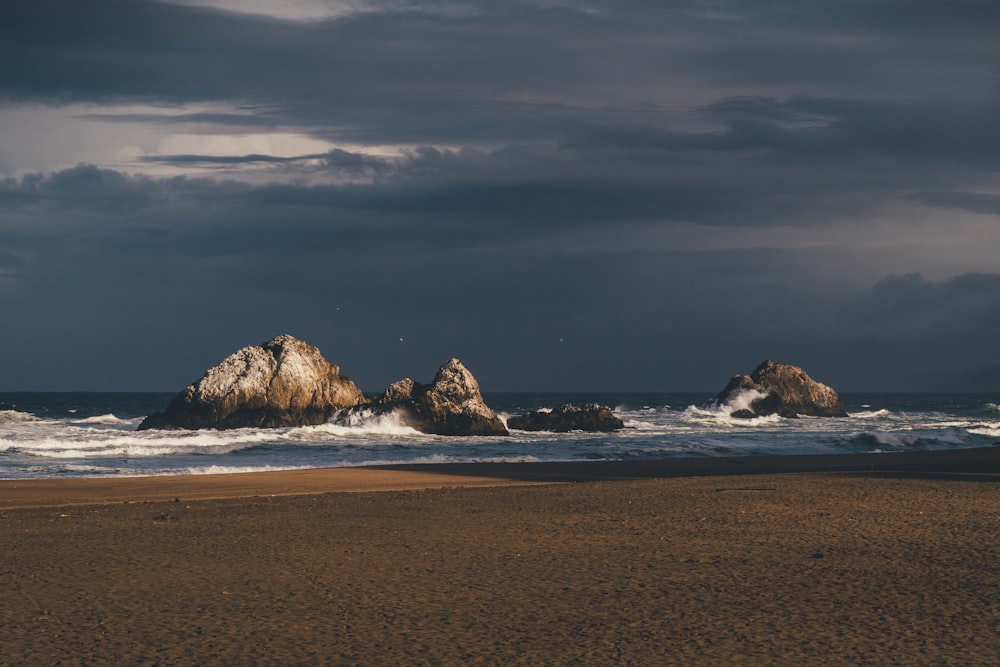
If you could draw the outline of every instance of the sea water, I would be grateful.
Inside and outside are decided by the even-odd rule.
[[[323,467],[411,463],[618,460],[794,454],[879,453],[914,450],[941,450],[1000,445],[1000,396],[980,394],[842,394],[849,418],[784,418],[775,416],[748,420],[731,418],[734,406],[713,406],[711,394],[669,393],[542,394],[536,393],[486,393],[486,401],[502,418],[539,408],[595,402],[610,405],[627,427],[615,433],[557,433],[512,431],[507,437],[450,437],[421,434],[407,427],[392,415],[358,420],[350,426],[331,424],[294,428],[181,431],[135,430],[146,415],[164,408],[173,394],[137,393],[0,393],[0,478],[120,476],[217,473]]]

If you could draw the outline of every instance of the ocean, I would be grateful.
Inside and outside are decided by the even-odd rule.
[[[0,478],[32,478],[198,474],[407,463],[619,460],[795,454],[880,453],[913,450],[942,450],[1000,445],[1000,396],[992,394],[841,394],[850,417],[784,419],[777,416],[750,420],[732,419],[730,406],[712,406],[713,394],[685,393],[486,393],[485,400],[502,417],[569,402],[578,404],[594,402],[610,405],[627,427],[612,434],[512,432],[509,437],[449,437],[420,434],[390,416],[349,427],[332,424],[296,428],[183,431],[136,431],[143,417],[165,407],[173,393],[0,393]]]

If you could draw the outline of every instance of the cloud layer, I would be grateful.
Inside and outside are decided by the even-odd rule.
[[[1000,125],[1000,12],[987,2],[839,2],[811,8],[792,2],[452,3],[448,2],[256,3],[244,14],[223,3],[13,1],[0,9],[0,91],[0,175],[0,310],[15,314],[1,336],[0,388],[176,388],[235,348],[287,331],[312,341],[371,391],[400,375],[427,376],[448,356],[462,356],[488,389],[712,389],[766,357],[803,364],[817,377],[850,389],[953,388],[1000,363],[992,342],[1000,331]]]

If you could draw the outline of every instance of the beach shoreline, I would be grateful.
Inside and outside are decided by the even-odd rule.
[[[4,549],[0,575],[0,665],[379,664],[548,665],[753,664],[989,664],[1000,652],[1000,586],[996,537],[1000,512],[1000,448],[868,457],[804,457],[555,464],[475,464],[312,470],[207,476],[58,480],[6,480],[0,483],[0,542]]]
[[[176,499],[202,500],[264,496],[287,496],[337,492],[397,491],[452,487],[480,487],[698,476],[798,473],[846,473],[966,478],[998,481],[1000,477],[1000,447],[865,454],[782,455],[731,457],[699,457],[618,461],[527,462],[501,463],[446,463],[320,468],[213,474],[118,477],[0,479],[0,510],[28,507],[65,506],[122,502],[150,502]]]

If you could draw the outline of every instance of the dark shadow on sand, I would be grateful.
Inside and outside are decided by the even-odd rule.
[[[532,482],[577,482],[708,476],[754,475],[788,473],[833,473],[898,478],[1000,482],[1000,446],[984,448],[869,454],[760,456],[715,458],[685,458],[619,461],[417,464],[378,466],[382,469],[406,471],[422,471],[444,474],[485,477]]]

